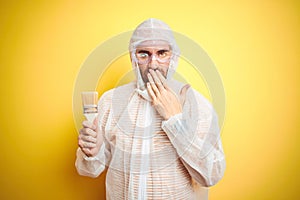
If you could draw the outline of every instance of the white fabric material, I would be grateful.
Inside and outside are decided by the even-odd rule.
[[[137,81],[111,90],[103,94],[98,102],[100,131],[104,138],[104,142],[97,156],[88,159],[78,148],[76,163],[76,167],[80,175],[95,177],[100,175],[107,166],[108,168],[106,179],[106,191],[107,199],[115,200],[120,199],[184,199],[188,200],[201,198],[207,200],[207,191],[202,189],[203,195],[197,192],[200,185],[206,187],[214,185],[222,178],[225,167],[224,155],[220,138],[217,117],[210,103],[201,95],[193,89],[188,90],[182,113],[174,116],[165,122],[152,106],[148,93],[142,88],[141,77],[137,73]],[[164,28],[168,34],[163,33],[160,38],[158,33],[162,30],[152,30],[155,37],[151,38],[151,34],[147,36],[147,39],[167,39],[176,51],[179,52],[177,45],[172,39],[168,38],[170,32],[168,28]],[[145,33],[139,32],[140,24],[131,41],[130,50],[134,49],[139,42],[145,40]],[[169,78],[168,85],[178,96],[183,84]],[[143,23],[147,27],[155,27],[159,24],[164,27],[159,20],[151,19]],[[134,68],[138,69],[137,65],[133,64]]]

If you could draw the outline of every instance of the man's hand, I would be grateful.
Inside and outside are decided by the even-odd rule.
[[[99,128],[97,124],[97,117],[94,121],[94,123],[92,123],[88,121],[83,121],[82,126],[83,124],[83,128],[81,130],[80,128],[78,139],[78,145],[85,154],[90,157],[93,157],[97,155],[103,142],[103,137],[99,130]]]
[[[182,112],[182,106],[184,102],[186,97],[186,93],[190,85],[188,84],[183,87],[180,92],[180,97],[178,97],[175,93],[167,84],[166,80],[163,76],[158,70],[154,71],[155,70],[150,69],[148,75],[147,90],[153,101],[153,105],[157,111],[164,119],[164,120],[168,120],[171,117]]]

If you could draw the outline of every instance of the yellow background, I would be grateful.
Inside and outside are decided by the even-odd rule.
[[[74,84],[82,63],[96,46],[115,35],[133,29],[142,21],[150,17],[162,19],[170,25],[172,29],[191,38],[203,47],[215,63],[223,80],[226,94],[226,118],[222,136],[227,162],[227,167],[224,178],[215,186],[210,189],[210,200],[297,199],[299,196],[299,174],[300,162],[298,150],[300,128],[299,121],[299,106],[300,94],[299,90],[300,60],[300,4],[296,1],[189,1],[142,1],[56,1],[0,1],[0,87],[1,91],[0,146],[0,199],[104,199],[104,175],[96,179],[81,177],[77,174],[74,166],[77,137],[72,111],[72,97]]]

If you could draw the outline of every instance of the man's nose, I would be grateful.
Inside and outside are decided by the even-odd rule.
[[[158,62],[154,54],[153,54],[150,59],[149,66],[150,68],[154,70],[158,68]]]

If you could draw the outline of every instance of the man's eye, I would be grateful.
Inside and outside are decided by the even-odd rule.
[[[169,54],[169,52],[165,50],[161,50],[163,51],[159,51],[158,54],[159,57],[167,57]]]
[[[140,53],[137,55],[141,58],[147,58],[148,56],[148,54],[146,53]]]
[[[163,52],[159,54],[160,57],[164,57],[168,54],[165,52]]]
[[[168,54],[169,51],[167,50],[159,50],[157,53],[160,55]]]

